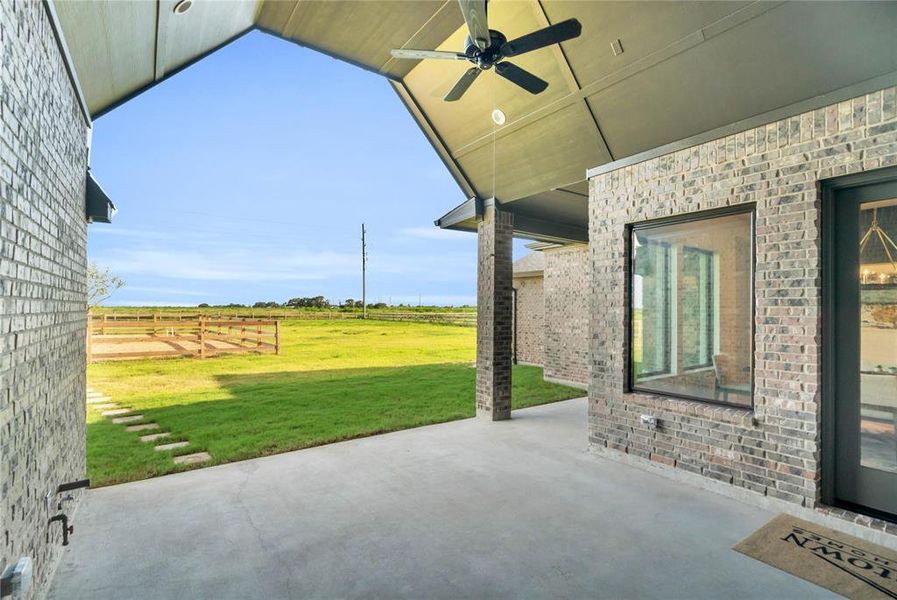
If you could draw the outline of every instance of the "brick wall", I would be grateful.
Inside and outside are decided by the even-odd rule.
[[[83,206],[88,127],[80,111],[47,15],[41,1],[0,1],[0,228],[0,488],[0,569],[24,555],[34,559],[34,596],[41,597],[60,551],[61,528],[57,522],[50,531],[45,496],[59,484],[85,476],[85,284],[86,228]],[[76,508],[68,503],[67,513]]]
[[[544,378],[583,384],[587,384],[589,379],[589,258],[588,247],[584,245],[569,245],[545,250],[544,290],[545,302],[545,329]]]
[[[513,214],[496,207],[494,203],[489,203],[478,223],[478,274],[476,400],[477,417],[495,420],[510,419],[511,405],[513,301],[512,291],[513,269],[512,262]]]
[[[537,276],[515,277],[513,285],[516,292],[515,323],[515,345],[517,362],[536,365],[542,365],[545,333],[544,326],[544,312],[545,308],[543,292],[543,276]]]
[[[589,418],[590,442],[809,507],[819,502],[820,402],[820,180],[897,163],[897,92],[891,88],[593,177],[590,181],[591,353]],[[756,202],[755,375],[754,411],[729,408],[644,394],[624,394],[627,347],[627,310],[625,224],[748,202]],[[661,420],[657,431],[639,424],[640,413],[652,413]]]

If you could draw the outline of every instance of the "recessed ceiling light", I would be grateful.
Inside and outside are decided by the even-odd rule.
[[[187,12],[192,6],[194,0],[180,0],[174,7],[174,12],[177,14],[183,14]]]
[[[495,124],[500,126],[505,124],[506,120],[505,114],[500,109],[496,109],[492,111],[492,119]]]

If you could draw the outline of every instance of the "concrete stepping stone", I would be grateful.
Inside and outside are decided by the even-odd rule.
[[[136,432],[150,430],[159,429],[159,425],[156,423],[143,423],[145,424],[134,425],[126,427],[126,431],[131,432]]]
[[[154,441],[158,439],[166,437],[172,434],[169,432],[162,432],[140,436],[140,442],[149,442]],[[154,425],[159,426],[156,424],[152,424]],[[140,427],[139,425],[135,427]]]
[[[123,415],[134,411],[130,408],[115,408],[117,409],[105,410],[101,412],[102,416],[112,416]]]
[[[88,398],[87,401],[88,404],[92,404],[103,403],[112,401],[112,398],[108,396],[95,396],[97,397]]]
[[[118,404],[113,402],[114,403],[94,404],[92,406],[93,408],[99,410],[103,410],[117,408],[120,406]]]
[[[179,441],[155,446],[155,451],[166,451],[184,447],[190,444],[188,441]]]
[[[119,424],[128,423],[136,421],[143,419],[142,413],[137,415],[133,415],[121,417],[113,418],[112,421],[113,424]]]
[[[172,460],[177,464],[195,464],[211,460],[211,455],[206,452],[200,452],[196,453],[176,456]]]

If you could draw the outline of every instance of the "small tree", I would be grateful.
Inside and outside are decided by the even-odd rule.
[[[124,286],[125,282],[111,271],[108,267],[102,269],[94,262],[89,262],[87,270],[87,276],[88,308],[94,308],[110,297],[116,291]]]

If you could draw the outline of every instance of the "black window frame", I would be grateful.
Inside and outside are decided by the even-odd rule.
[[[626,301],[625,305],[627,346],[625,356],[624,393],[648,395],[699,402],[711,405],[719,405],[754,412],[755,390],[756,316],[756,202],[751,202],[730,206],[625,224],[626,280]],[[749,272],[750,308],[750,404],[737,403],[708,398],[641,388],[635,382],[633,351],[634,346],[633,307],[633,290],[634,258],[632,252],[632,240],[635,233],[681,223],[697,222],[737,214],[750,214],[750,268]]]

